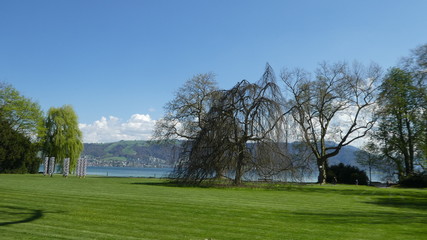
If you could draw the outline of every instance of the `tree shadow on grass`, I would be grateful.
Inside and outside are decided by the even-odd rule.
[[[130,184],[137,185],[155,186],[166,187],[190,187],[205,188],[209,187],[209,186],[193,184],[186,184],[178,182],[170,181],[163,181],[159,182],[155,181],[157,182],[135,182]]]
[[[352,188],[342,188],[338,185],[322,186],[313,186],[302,183],[303,184],[276,183],[268,184],[256,182],[251,182],[237,186],[230,184],[211,182],[207,182],[200,184],[195,183],[195,184],[173,181],[169,180],[170,181],[136,182],[130,183],[136,185],[158,186],[169,187],[185,187],[208,188],[237,188],[248,189],[252,188],[257,189],[263,189],[273,191],[283,191],[302,192],[324,194],[338,194],[342,195],[367,196],[399,196],[423,199],[427,203],[427,191],[400,191],[396,192],[388,191],[383,191],[386,189],[380,189],[375,187],[355,186]]]
[[[293,213],[293,217],[304,219],[321,224],[329,223],[344,224],[404,224],[417,223],[426,224],[427,220],[427,214],[419,213],[398,213],[381,211],[375,212],[370,211],[362,212],[358,211],[344,212],[334,212],[329,212],[316,213],[308,212],[303,212]]]
[[[330,187],[308,186],[300,185],[302,186],[296,185],[289,185],[284,187],[280,187],[274,190],[292,191],[305,192],[309,193],[330,194],[348,195],[359,196],[375,196],[382,197],[380,196],[389,197],[407,197],[411,198],[424,199],[424,201],[427,201],[427,191],[422,190],[406,191],[402,189],[404,191],[392,191],[395,189],[384,189],[373,187],[359,186],[355,186],[351,188],[341,188],[340,185],[335,185],[337,186],[331,185]],[[398,188],[394,190],[399,190]]]
[[[38,209],[31,209],[12,206],[0,206],[0,227],[9,225],[25,223],[32,222],[36,220],[40,219],[48,212]]]
[[[411,209],[419,210],[423,211],[427,211],[427,198],[405,197],[382,197],[380,198],[376,198],[375,200],[366,202],[364,203],[379,205],[379,206],[388,207],[400,208]],[[426,221],[427,223],[427,218]]]
[[[31,222],[41,218],[45,215],[44,214],[42,210],[34,209],[36,210],[17,207],[5,206],[0,206],[0,226],[4,226],[23,223]]]

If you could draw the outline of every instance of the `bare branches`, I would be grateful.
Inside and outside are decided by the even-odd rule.
[[[239,184],[245,172],[255,171],[266,175],[288,170],[295,166],[288,156],[283,144],[283,125],[285,112],[284,107],[284,99],[281,91],[276,82],[274,73],[268,64],[262,78],[256,83],[251,83],[245,80],[238,83],[230,90],[222,91],[216,91],[215,98],[211,99],[209,111],[200,119],[202,123],[196,134],[189,137],[188,146],[185,157],[181,159],[176,176],[185,181],[202,181],[206,178],[232,176],[234,184]],[[169,121],[171,131],[176,135],[181,134],[174,131],[178,128]]]
[[[156,135],[168,139],[174,137],[188,139],[187,148],[179,164],[179,177],[185,179],[196,179],[201,181],[207,178],[224,176],[231,172],[234,177],[234,183],[239,184],[245,171],[254,171],[266,176],[284,171],[295,171],[306,166],[307,161],[296,161],[290,157],[288,150],[289,125],[290,115],[298,130],[292,129],[300,135],[292,140],[303,140],[306,146],[303,151],[310,150],[311,154],[302,154],[308,159],[315,156],[320,172],[319,181],[323,182],[326,178],[327,159],[338,154],[342,147],[352,143],[365,136],[375,122],[369,115],[375,105],[376,81],[381,74],[376,64],[366,68],[356,63],[351,67],[346,63],[327,64],[322,62],[313,79],[309,73],[301,69],[282,72],[281,77],[287,91],[283,92],[277,84],[274,72],[268,64],[263,75],[256,84],[243,80],[229,90],[215,91],[211,88],[204,88],[200,80],[211,76],[196,77],[166,107],[169,114],[157,123]],[[287,100],[282,93],[289,94]],[[334,141],[336,145],[327,144]]]
[[[195,139],[198,132],[203,128],[205,116],[209,110],[216,93],[217,85],[214,79],[215,75],[212,73],[208,73],[204,74],[199,74],[190,79],[177,91],[173,100],[165,105],[166,116],[162,120],[157,121],[153,138],[157,140],[170,140],[175,138],[186,139]]]
[[[322,63],[316,73],[316,79],[311,79],[309,74],[299,69],[292,72],[283,71],[281,76],[284,83],[293,98],[290,102],[294,105],[292,115],[295,121],[299,126],[303,140],[310,147],[317,159],[319,167],[319,182],[324,182],[326,178],[325,166],[328,158],[337,155],[342,147],[348,145],[365,136],[368,131],[373,127],[374,121],[369,116],[375,103],[375,84],[381,75],[380,68],[376,65],[372,65],[366,69],[360,64],[354,63],[351,69],[346,63],[338,63],[330,65]],[[327,141],[334,141],[338,143],[333,146],[326,146]]]

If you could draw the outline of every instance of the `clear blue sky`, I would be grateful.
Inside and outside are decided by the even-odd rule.
[[[140,134],[135,128],[146,124],[146,137],[152,123],[163,115],[163,105],[173,98],[173,93],[188,79],[197,73],[214,72],[221,88],[229,88],[242,79],[257,81],[268,61],[279,75],[283,67],[301,67],[312,71],[320,61],[358,60],[363,63],[377,62],[386,69],[396,64],[400,57],[409,55],[409,50],[427,42],[427,1],[423,0],[322,0],[278,1],[260,0],[256,1],[238,0],[167,0],[115,0],[0,0],[0,81],[10,83],[25,96],[39,102],[43,109],[71,104],[77,113],[81,122],[92,137],[85,141],[111,141],[119,138],[130,139]],[[95,132],[114,121],[116,125],[116,137],[110,139]]]

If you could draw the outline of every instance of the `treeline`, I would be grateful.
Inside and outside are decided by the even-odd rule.
[[[74,170],[78,159],[83,149],[82,134],[78,127],[78,123],[77,116],[71,106],[67,105],[57,108],[51,107],[45,116],[39,105],[30,99],[23,96],[11,84],[0,83],[0,173],[36,173],[38,169],[43,157],[56,157],[56,164],[61,164],[65,158],[70,158],[70,171]]]
[[[261,176],[269,177],[285,173],[298,177],[305,173],[313,163],[317,166],[319,183],[327,182],[328,160],[339,154],[343,147],[363,141],[369,143],[364,149],[365,154],[358,154],[360,163],[383,171],[390,170],[391,176],[400,180],[424,173],[426,164],[427,140],[427,110],[426,84],[427,68],[427,45],[423,45],[414,50],[409,57],[402,60],[400,65],[387,70],[385,74],[381,67],[375,64],[365,66],[359,63],[321,63],[313,74],[302,69],[283,70],[278,78],[269,64],[258,82],[254,83],[243,80],[227,91],[218,89],[214,73],[199,74],[188,80],[165,107],[167,115],[156,123],[155,139],[162,141],[174,139],[184,139],[178,163],[174,171],[174,177],[180,181],[195,183],[220,178],[231,178],[234,184],[240,184],[245,173],[255,173]],[[290,152],[288,146],[289,142],[302,142]],[[375,164],[365,162],[366,158],[375,159]],[[334,145],[327,144],[334,141]]]

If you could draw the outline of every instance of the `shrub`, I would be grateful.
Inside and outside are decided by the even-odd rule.
[[[422,188],[426,188],[427,186],[427,175],[425,174],[417,174],[415,175],[409,176],[402,179],[399,183],[402,187],[407,187]]]
[[[334,177],[336,177],[338,183],[351,184],[355,184],[357,179],[358,184],[361,185],[367,185],[368,183],[368,178],[365,172],[356,167],[348,165],[345,165],[342,163],[328,167],[327,172],[327,182],[332,183],[334,183]]]

